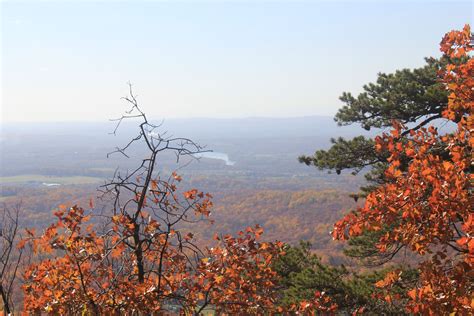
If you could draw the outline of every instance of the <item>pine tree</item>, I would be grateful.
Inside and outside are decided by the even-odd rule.
[[[377,81],[363,86],[364,91],[355,98],[350,92],[344,92],[340,98],[344,105],[337,113],[334,119],[340,125],[360,124],[362,128],[368,131],[375,128],[382,128],[391,127],[394,120],[409,126],[411,130],[416,130],[437,119],[442,119],[442,111],[447,105],[448,99],[446,90],[440,82],[437,74],[448,61],[443,57],[439,59],[431,58],[425,58],[426,63],[423,67],[411,70],[403,69],[390,74],[379,73]],[[308,165],[312,165],[321,170],[335,171],[338,175],[344,170],[351,170],[353,174],[369,169],[365,176],[370,185],[362,187],[362,193],[355,196],[365,195],[378,185],[385,182],[384,172],[386,168],[389,155],[387,152],[377,152],[374,147],[375,143],[373,139],[362,135],[349,139],[340,138],[331,140],[332,146],[327,150],[317,150],[313,156],[300,156],[299,161]],[[410,130],[406,130],[402,136],[408,135]]]
[[[317,255],[311,252],[311,244],[302,241],[298,246],[287,246],[283,255],[274,262],[273,267],[280,277],[281,295],[280,304],[285,307],[299,304],[305,301],[310,301],[315,292],[327,295],[337,307],[338,311],[350,314],[360,312],[367,312],[373,314],[394,314],[401,315],[405,314],[403,303],[408,299],[407,295],[403,296],[403,283],[398,283],[390,289],[391,295],[401,295],[396,305],[381,299],[388,294],[373,285],[385,278],[391,270],[387,268],[369,273],[355,273],[343,266],[337,267],[327,265],[321,262]],[[412,280],[418,276],[415,270],[397,268],[404,274],[405,280]]]

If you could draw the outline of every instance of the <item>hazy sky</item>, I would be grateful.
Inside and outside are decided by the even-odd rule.
[[[473,2],[437,1],[278,1],[191,2],[121,1],[1,2],[1,53],[2,121],[17,121],[104,120],[119,115],[126,108],[120,97],[126,94],[128,81],[132,82],[144,110],[153,118],[190,117],[225,117],[333,115],[341,104],[338,99],[342,91],[359,92],[362,85],[375,79],[377,72],[390,72],[400,68],[422,66],[424,56],[439,56],[438,44],[443,34],[473,21]]]

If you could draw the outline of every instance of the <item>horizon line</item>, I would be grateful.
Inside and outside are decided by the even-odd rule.
[[[171,120],[237,120],[264,119],[272,120],[287,119],[317,118],[329,118],[333,119],[335,117],[332,115],[320,115],[317,114],[313,115],[287,116],[253,116],[231,117],[210,117],[206,116],[200,117],[170,117],[161,119],[149,119],[152,121],[161,121],[165,122]],[[108,123],[108,122],[112,123],[115,118],[101,120],[101,119],[68,120],[70,119],[62,120],[40,120],[36,121],[30,120],[21,121],[17,120],[0,120],[0,125],[5,124],[26,124],[30,123],[35,124],[58,123]],[[130,121],[136,120],[138,119],[130,118]]]

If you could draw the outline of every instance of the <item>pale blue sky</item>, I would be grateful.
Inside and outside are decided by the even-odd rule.
[[[90,1],[32,2],[2,1],[1,28],[2,121],[17,121],[105,120],[121,113],[126,108],[119,98],[126,93],[126,82],[132,81],[145,111],[153,118],[190,117],[221,117],[333,115],[341,104],[338,99],[342,91],[359,92],[363,84],[375,80],[377,71],[390,72],[400,68],[422,66],[424,56],[439,56],[438,45],[443,33],[473,21],[472,2],[440,1],[281,1],[277,2],[249,1],[224,2]]]

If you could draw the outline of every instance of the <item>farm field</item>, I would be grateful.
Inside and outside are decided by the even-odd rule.
[[[52,176],[33,174],[26,174],[24,175],[20,175],[0,177],[0,183],[5,184],[16,184],[35,183],[39,183],[47,185],[56,185],[87,184],[99,183],[102,179],[97,177],[83,176]]]

